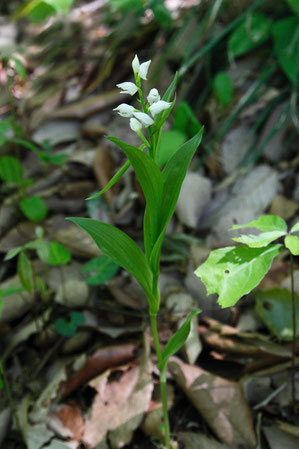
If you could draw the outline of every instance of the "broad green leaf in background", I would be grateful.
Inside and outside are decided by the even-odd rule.
[[[294,85],[298,84],[299,66],[299,25],[298,18],[292,16],[285,19],[283,19],[274,23],[272,32],[274,41],[274,50],[279,62],[287,76]]]
[[[4,259],[4,261],[6,261],[10,260],[20,253],[22,251],[23,247],[19,246],[19,247],[12,248],[12,249],[8,251]]]
[[[11,156],[3,156],[0,160],[0,178],[7,183],[15,183],[19,185],[22,185],[23,181],[23,170],[22,166],[19,161],[15,157]]]
[[[80,312],[76,311],[72,311],[69,316],[69,319],[67,320],[61,317],[56,320],[55,322],[55,326],[56,330],[60,335],[65,336],[72,336],[76,333],[77,329],[77,327],[84,324],[85,320],[84,315]]]
[[[170,11],[168,9],[161,0],[151,0],[149,7],[151,8],[155,18],[162,28],[169,29],[171,28],[172,24],[172,20]]]
[[[251,248],[260,248],[266,246],[270,243],[286,234],[286,232],[282,231],[271,231],[269,232],[265,232],[258,235],[241,235],[240,237],[232,238],[234,241],[245,244]]]
[[[164,371],[168,361],[170,357],[176,353],[184,344],[188,337],[190,331],[191,321],[193,317],[202,311],[199,309],[194,309],[190,314],[183,324],[173,336],[169,340],[165,346],[162,352],[161,359],[158,364],[158,368],[160,372]]]
[[[237,225],[233,225],[231,229],[254,228],[265,232],[278,231],[285,232],[286,234],[287,229],[287,225],[285,221],[280,217],[275,215],[262,215],[256,220],[254,220],[246,224]]]
[[[201,123],[198,120],[190,106],[186,101],[182,101],[177,107],[174,113],[173,127],[189,137],[194,136],[202,127]]]
[[[248,16],[231,34],[228,41],[228,48],[229,52],[233,57],[237,57],[242,55],[257,46],[264,42],[269,36],[272,22],[264,15],[260,13],[254,13]]]
[[[277,288],[262,292],[260,291],[255,292],[256,302],[256,311],[271,333],[281,340],[292,340],[293,336],[292,319],[292,297],[291,292],[287,289],[281,289]],[[299,335],[299,295],[295,294],[296,320],[297,338]]]
[[[47,206],[45,202],[41,197],[37,196],[31,196],[24,199],[20,202],[20,207],[25,216],[31,221],[36,222],[43,220],[46,216],[48,211]]]
[[[116,263],[133,275],[143,288],[149,300],[150,310],[152,313],[156,313],[159,309],[159,304],[155,304],[151,290],[152,286],[152,273],[146,259],[145,255],[136,243],[126,234],[114,226],[91,219],[78,217],[67,218],[76,224],[86,231],[93,239],[102,252],[109,257]]]
[[[293,225],[290,231],[291,233],[298,232],[299,232],[299,222],[298,222],[294,225]]]
[[[141,13],[144,11],[143,4],[144,3],[139,0],[109,0],[110,5],[115,9],[122,12],[128,12],[132,11]]]
[[[291,9],[299,16],[299,4],[298,0],[286,0]]]
[[[83,265],[82,269],[82,273],[87,274],[86,282],[88,285],[95,286],[103,284],[113,278],[119,269],[119,265],[117,265],[109,256],[103,255],[92,259]]]
[[[15,70],[17,74],[21,80],[21,81],[25,80],[27,73],[26,69],[22,61],[18,57],[14,56],[12,58],[15,63]]]
[[[250,248],[246,246],[228,247],[215,250],[211,252],[208,258],[202,265],[198,267],[195,273],[204,283],[206,287],[208,295],[215,293],[219,294],[218,302],[223,308],[233,306],[243,296],[248,293],[258,285],[270,268],[273,260],[279,253],[283,247],[281,244],[271,244],[266,247],[260,248]]]
[[[55,8],[55,9],[58,13],[67,14],[69,10],[74,2],[74,0],[43,0],[47,3]]]
[[[160,141],[160,145],[158,155],[158,164],[161,168],[170,158],[182,145],[186,141],[186,136],[181,131],[175,130],[170,130],[162,134]]]
[[[169,159],[162,172],[164,182],[160,212],[160,226],[159,224],[160,234],[151,253],[150,265],[155,272],[159,264],[160,254],[165,232],[168,224],[175,210],[181,187],[192,159],[201,141],[204,128],[202,127],[200,131],[191,139],[182,145],[182,147]]]
[[[21,252],[18,257],[17,266],[17,272],[22,285],[25,289],[27,292],[32,293],[34,289],[33,274],[31,263],[27,255],[23,252]]]
[[[229,75],[225,72],[220,72],[214,77],[213,82],[213,89],[216,96],[223,106],[228,106],[231,100],[233,87],[232,81]]]
[[[74,0],[32,0],[27,2],[15,11],[12,16],[12,20],[19,20],[27,15],[32,22],[41,22],[47,19],[51,16],[59,13],[67,14],[67,13],[72,5]]]
[[[299,238],[298,236],[288,235],[285,238],[285,245],[290,251],[293,255],[298,256],[299,254]]]
[[[49,247],[50,247],[49,243],[44,240],[41,238],[38,239],[25,244],[25,248],[28,249],[35,250],[40,260],[44,262],[45,263],[49,263]]]
[[[54,241],[51,241],[49,245],[49,253],[48,264],[54,266],[59,266],[64,265],[70,262],[71,260],[71,254],[68,249],[58,242]]]
[[[122,148],[131,163],[133,167],[146,199],[146,218],[144,221],[144,237],[146,253],[148,256],[159,234],[160,229],[159,228],[160,206],[162,196],[163,182],[162,174],[156,164],[151,157],[133,146],[126,144],[118,139],[113,137],[108,138]]]

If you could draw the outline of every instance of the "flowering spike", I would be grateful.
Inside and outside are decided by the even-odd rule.
[[[142,126],[142,123],[140,122],[136,119],[135,118],[131,118],[130,121],[130,127],[133,131],[137,133],[137,132],[141,130]]]
[[[113,110],[119,112],[117,113],[123,117],[125,117],[129,118],[133,117],[134,111],[135,110],[133,106],[123,103],[118,106],[118,107],[113,109]]]
[[[146,127],[147,127],[153,124],[153,119],[147,114],[142,112],[136,111],[132,114]]]
[[[151,105],[149,108],[149,110],[151,114],[153,117],[164,110],[168,109],[171,105],[171,104],[172,103],[161,100],[159,100]]]
[[[137,87],[134,83],[130,82],[125,82],[121,83],[116,85],[116,86],[121,89],[122,89],[120,93],[128,94],[132,96],[133,95],[137,92],[138,88]]]

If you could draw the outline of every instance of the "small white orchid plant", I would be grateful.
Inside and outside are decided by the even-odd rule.
[[[147,80],[147,75],[151,60],[141,63],[136,55],[132,63],[135,82],[125,82],[117,85],[123,93],[134,95],[138,92],[139,100],[142,110],[138,109],[131,105],[122,102],[115,110],[123,117],[130,119],[130,128],[138,134],[142,142],[139,148],[128,144],[115,137],[108,137],[109,140],[117,144],[124,152],[128,160],[112,178],[105,188],[91,198],[101,195],[116,183],[131,164],[145,196],[146,202],[143,227],[143,242],[144,250],[132,239],[126,234],[114,226],[89,218],[76,217],[68,218],[86,231],[94,240],[101,251],[134,276],[144,290],[148,300],[149,313],[152,333],[158,362],[157,366],[160,374],[160,384],[163,414],[163,426],[165,438],[165,448],[170,449],[171,444],[166,383],[166,371],[168,359],[182,347],[189,334],[191,321],[195,315],[199,313],[199,309],[193,310],[180,328],[170,339],[162,350],[160,344],[157,323],[157,318],[160,308],[160,291],[158,282],[160,270],[160,261],[162,246],[167,226],[174,212],[182,184],[187,172],[190,163],[199,145],[203,134],[203,128],[191,139],[185,143],[173,154],[166,161],[164,167],[160,167],[158,163],[159,158],[160,142],[164,124],[174,106],[175,100],[170,101],[177,81],[177,75],[161,99],[158,90],[154,88],[150,90],[145,102],[142,87],[142,80]],[[147,138],[143,132],[143,126],[147,131]]]

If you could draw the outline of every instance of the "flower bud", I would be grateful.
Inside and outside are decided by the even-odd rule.
[[[146,127],[147,127],[153,124],[153,120],[148,114],[141,112],[138,111],[133,113],[134,117],[135,117]]]
[[[158,90],[156,88],[152,88],[154,89],[151,89],[147,97],[147,99],[150,105],[151,105],[156,102],[160,100],[160,96]]]
[[[130,127],[133,131],[137,133],[142,128],[142,124],[136,119],[135,118],[131,118],[130,121]]]
[[[134,107],[124,103],[123,103],[118,106],[118,107],[113,109],[113,110],[119,112],[117,113],[123,117],[127,117],[128,118],[133,117],[134,109]]]
[[[149,110],[151,114],[153,117],[164,110],[168,109],[171,105],[171,104],[172,103],[161,100],[159,100],[151,105],[149,108]]]
[[[132,96],[133,95],[137,92],[138,88],[137,87],[134,83],[130,82],[125,82],[121,83],[116,85],[116,86],[121,89],[122,89],[120,93],[128,94]]]
[[[136,54],[132,62],[132,66],[134,73],[138,73],[140,66],[139,60],[137,55]]]

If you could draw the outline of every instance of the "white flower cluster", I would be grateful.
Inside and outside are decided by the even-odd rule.
[[[152,125],[154,122],[153,118],[162,111],[168,109],[172,103],[161,100],[157,88],[152,88],[147,97],[148,104],[146,106],[146,111],[151,113],[151,117],[148,113],[139,111],[132,106],[125,103],[120,104],[117,108],[113,109],[119,113],[122,117],[130,118],[130,126],[133,131],[139,132],[143,126],[147,127]],[[151,59],[141,64],[136,54],[132,62],[132,66],[136,82],[136,85],[132,82],[124,82],[116,85],[121,89],[120,93],[124,93],[132,96],[140,89],[140,79],[147,80],[147,74],[151,61]]]

